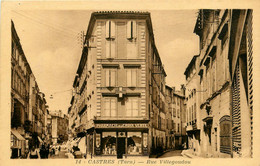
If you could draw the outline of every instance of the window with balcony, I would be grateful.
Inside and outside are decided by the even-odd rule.
[[[116,69],[106,69],[105,72],[105,86],[108,87],[115,87],[116,85]]]
[[[117,114],[117,105],[116,107],[117,102],[117,98],[113,97],[108,97],[104,99],[104,105],[103,114],[101,114],[105,117],[115,117]]]
[[[140,115],[139,112],[139,102],[138,97],[128,97],[126,100],[126,116],[129,117],[138,117]]]
[[[126,70],[127,87],[136,87],[137,85],[137,69],[135,68],[130,68]]]

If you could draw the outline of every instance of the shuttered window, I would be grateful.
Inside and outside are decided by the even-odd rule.
[[[108,69],[104,71],[106,72],[105,73],[106,77],[105,76],[106,84],[105,82],[106,87],[115,87],[116,85],[116,69]]]
[[[114,41],[115,37],[115,22],[113,21],[107,21],[106,24],[106,40],[107,38],[106,43],[106,58],[115,58],[115,39]]]
[[[136,87],[137,85],[137,69],[127,69],[126,71],[127,83],[127,87]]]
[[[131,117],[138,117],[139,115],[139,105],[138,98],[136,97],[128,97],[128,99],[126,101],[126,116]]]
[[[102,115],[106,117],[113,117],[117,116],[116,107],[116,98],[108,97],[110,98],[105,98],[104,103],[104,108],[103,112],[104,111]]]
[[[136,21],[128,21],[127,24],[127,39],[132,39],[136,38],[137,35],[135,34],[137,34],[136,30],[137,26],[136,25]]]

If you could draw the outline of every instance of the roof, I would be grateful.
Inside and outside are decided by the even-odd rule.
[[[153,30],[152,24],[151,17],[149,12],[139,11],[96,11],[98,12],[93,12],[89,21],[88,28],[87,30],[85,39],[84,44],[88,42],[86,41],[91,37],[92,31],[93,31],[96,19],[142,19],[146,20],[148,31],[151,38],[152,47],[158,59],[160,65],[161,64],[162,64],[158,51],[155,44]],[[82,55],[79,66],[77,72],[79,75],[79,77],[83,69],[81,66],[85,63],[85,59],[83,57],[84,54],[82,54]],[[163,67],[163,73],[164,73],[166,77],[167,75],[165,71]]]
[[[188,71],[189,71],[193,64],[195,64],[196,58],[200,55],[194,55],[192,59],[185,70],[184,75],[187,75]]]

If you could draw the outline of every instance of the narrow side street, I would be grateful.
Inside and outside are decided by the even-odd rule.
[[[181,152],[182,154],[182,150],[172,150],[174,151],[170,151],[163,154],[163,155],[157,158],[161,158],[176,157],[184,157],[186,156],[182,156]]]
[[[63,158],[61,159],[68,158],[68,156],[64,154],[68,153],[67,152],[67,150],[63,150],[63,148],[58,154],[54,156],[51,156],[48,158],[53,159],[60,159]]]

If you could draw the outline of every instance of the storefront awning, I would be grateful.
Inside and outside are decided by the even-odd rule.
[[[18,140],[23,141],[26,139],[16,130],[12,129],[11,128],[11,132]]]
[[[41,138],[38,136],[38,140],[40,141],[41,144],[43,142]]]

